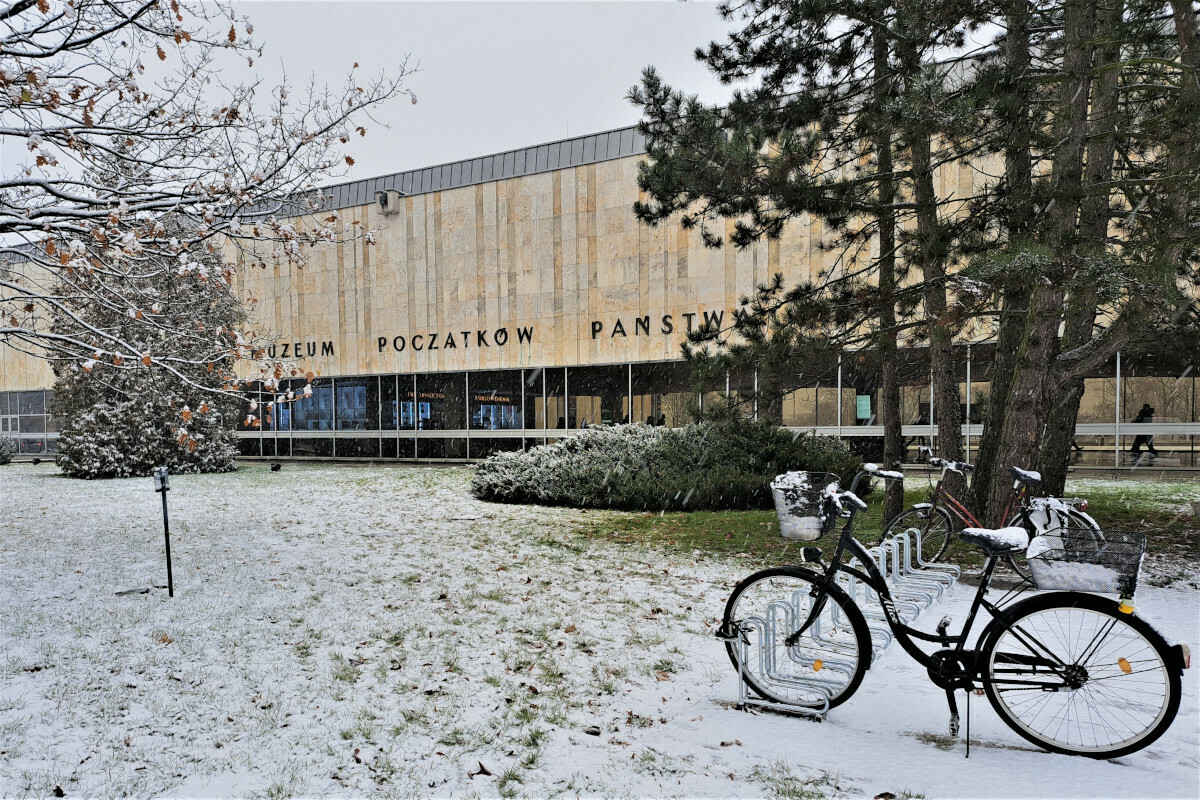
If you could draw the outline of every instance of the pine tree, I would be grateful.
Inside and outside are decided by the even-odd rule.
[[[240,402],[221,391],[233,354],[213,354],[211,332],[237,329],[245,322],[245,310],[229,284],[216,278],[223,268],[216,253],[204,253],[193,258],[200,265],[184,274],[156,269],[130,269],[120,288],[121,296],[137,298],[140,310],[117,313],[108,304],[68,304],[54,321],[54,332],[86,342],[96,329],[118,338],[143,357],[135,362],[116,355],[87,361],[61,360],[53,364],[56,376],[53,412],[64,421],[56,461],[68,476],[87,478],[146,476],[155,466],[166,465],[175,473],[225,472],[236,469],[235,421],[240,417]],[[168,230],[180,227],[180,222],[168,222]]]
[[[786,288],[779,277],[749,298],[727,331],[703,330],[692,343],[720,342],[716,352],[731,371],[756,369],[759,375],[758,412],[800,384],[795,363],[837,365],[837,353],[869,346],[880,351],[880,412],[888,462],[903,456],[897,344],[900,338],[929,341],[942,455],[961,458],[958,380],[951,345],[962,324],[945,279],[961,239],[974,220],[954,220],[945,207],[961,201],[937,195],[933,171],[960,156],[959,144],[974,128],[973,95],[962,90],[961,63],[934,60],[938,52],[959,47],[983,13],[981,4],[963,0],[894,3],[887,0],[858,0],[833,6],[817,1],[732,0],[719,6],[723,16],[743,23],[729,38],[696,53],[722,81],[743,83],[726,108],[710,107],[665,85],[652,68],[629,96],[644,112],[640,126],[650,159],[638,176],[647,199],[633,206],[639,219],[654,225],[677,213],[684,228],[698,228],[706,245],[746,247],[763,238],[777,238],[790,220],[817,219],[823,223],[823,247],[838,254],[836,268],[822,271],[815,280]],[[685,351],[692,362],[713,358],[708,347]],[[898,513],[902,499],[899,488],[889,492],[889,511]],[[727,237],[714,232],[717,221],[733,221]]]

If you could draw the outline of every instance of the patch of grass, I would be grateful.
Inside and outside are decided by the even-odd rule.
[[[766,566],[799,562],[801,543],[785,540],[780,536],[775,511],[697,511],[691,512],[647,513],[610,512],[593,518],[590,524],[577,530],[574,535],[583,539],[652,547],[681,554],[723,557],[738,556],[745,558],[748,566]],[[1066,495],[1087,497],[1088,511],[1102,527],[1146,533],[1149,551],[1200,562],[1200,521],[1179,507],[1200,495],[1200,483],[1151,484],[1153,492],[1141,481],[1093,481],[1082,479],[1069,482]],[[869,508],[856,519],[856,537],[869,545],[877,541],[886,521],[883,517],[883,492],[875,491],[869,499]],[[946,559],[969,568],[983,564],[979,548],[953,539]],[[929,486],[922,477],[913,477],[906,486],[904,508],[926,501]],[[830,552],[836,541],[833,534],[815,543]]]
[[[407,709],[400,712],[407,725],[412,725],[423,726],[427,724],[428,720],[427,712],[420,709]]]
[[[1077,480],[1067,484],[1068,495],[1085,497],[1088,501],[1087,512],[1097,520],[1103,528],[1141,532],[1147,536],[1147,552],[1181,558],[1190,561],[1200,561],[1200,520],[1191,512],[1190,503],[1200,497],[1200,484],[1179,482],[1107,481]]]
[[[660,672],[673,673],[678,671],[680,664],[676,659],[665,657],[656,661],[651,667],[651,671]]]
[[[522,725],[533,723],[538,719],[538,710],[528,703],[520,706],[513,711],[513,718],[517,724]]]
[[[537,749],[541,747],[548,735],[546,730],[538,727],[533,727],[520,739],[520,744],[528,748]]]
[[[466,731],[455,726],[435,740],[440,744],[452,747],[466,745],[469,739]]]
[[[359,676],[359,669],[345,661],[339,659],[334,665],[330,676],[337,681],[343,681],[349,683],[355,683]]]
[[[496,783],[496,790],[500,797],[505,798],[515,797],[517,794],[517,787],[521,786],[522,780],[520,774],[516,767],[511,767],[504,770],[499,776]]]
[[[837,795],[839,790],[837,780],[824,771],[818,770],[806,776],[797,775],[785,761],[779,760],[755,767],[749,778],[765,788],[768,797],[780,800],[822,800]]]

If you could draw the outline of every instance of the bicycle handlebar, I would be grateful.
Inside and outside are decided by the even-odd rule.
[[[865,463],[863,466],[863,472],[885,480],[903,480],[904,475],[901,471],[895,470],[881,470],[878,465],[873,463]]]
[[[853,491],[840,491],[831,488],[827,490],[827,495],[837,508],[840,514],[846,511],[843,501],[847,504],[860,511],[865,511],[868,507],[865,501],[861,500]]]
[[[960,474],[964,474],[975,470],[975,466],[964,462],[958,462],[935,457],[931,457],[928,463],[932,466],[937,467]]]

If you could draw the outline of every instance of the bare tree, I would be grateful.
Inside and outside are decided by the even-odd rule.
[[[200,321],[161,313],[164,300],[155,294],[157,272],[233,284],[238,269],[282,262],[303,268],[306,248],[371,234],[325,210],[315,186],[354,163],[341,149],[352,136],[364,136],[373,109],[402,93],[417,101],[403,81],[414,70],[403,60],[395,73],[362,80],[356,63],[338,89],[311,83],[305,88],[222,83],[221,71],[243,58],[250,68],[262,54],[249,21],[224,4],[183,0],[18,0],[0,6],[0,135],[6,144],[24,143],[29,160],[0,178],[0,344],[56,362],[72,362],[85,371],[98,362],[120,369],[158,369],[187,384],[197,368],[219,372],[223,392],[241,389],[233,367],[239,359],[253,359],[269,390],[297,369],[292,365],[267,360],[264,348],[246,330],[206,329]],[[135,321],[132,329],[93,326],[74,309],[98,305]],[[218,268],[199,254],[222,254]],[[167,228],[167,215],[184,222]]]

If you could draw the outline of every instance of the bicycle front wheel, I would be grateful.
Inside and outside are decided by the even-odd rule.
[[[926,504],[922,504],[906,510],[894,517],[885,527],[884,536],[902,532],[909,529],[917,529],[921,535],[921,557],[923,561],[935,562],[942,558],[951,540],[951,534],[955,528],[950,516],[945,510]]]
[[[735,589],[727,602],[722,629],[738,634],[726,641],[729,658],[749,688],[771,702],[811,708],[835,707],[849,698],[857,689],[871,658],[870,639],[865,619],[853,601],[837,584],[830,587],[820,608],[813,605],[821,575],[798,567],[781,567],[762,571],[745,578]]]
[[[1022,601],[997,620],[979,656],[986,695],[999,716],[1020,736],[1049,751],[1098,758],[1113,758],[1140,750],[1159,738],[1172,722],[1180,705],[1181,681],[1168,644],[1148,623],[1130,614],[1122,614],[1114,600],[1077,592],[1052,592]]]

